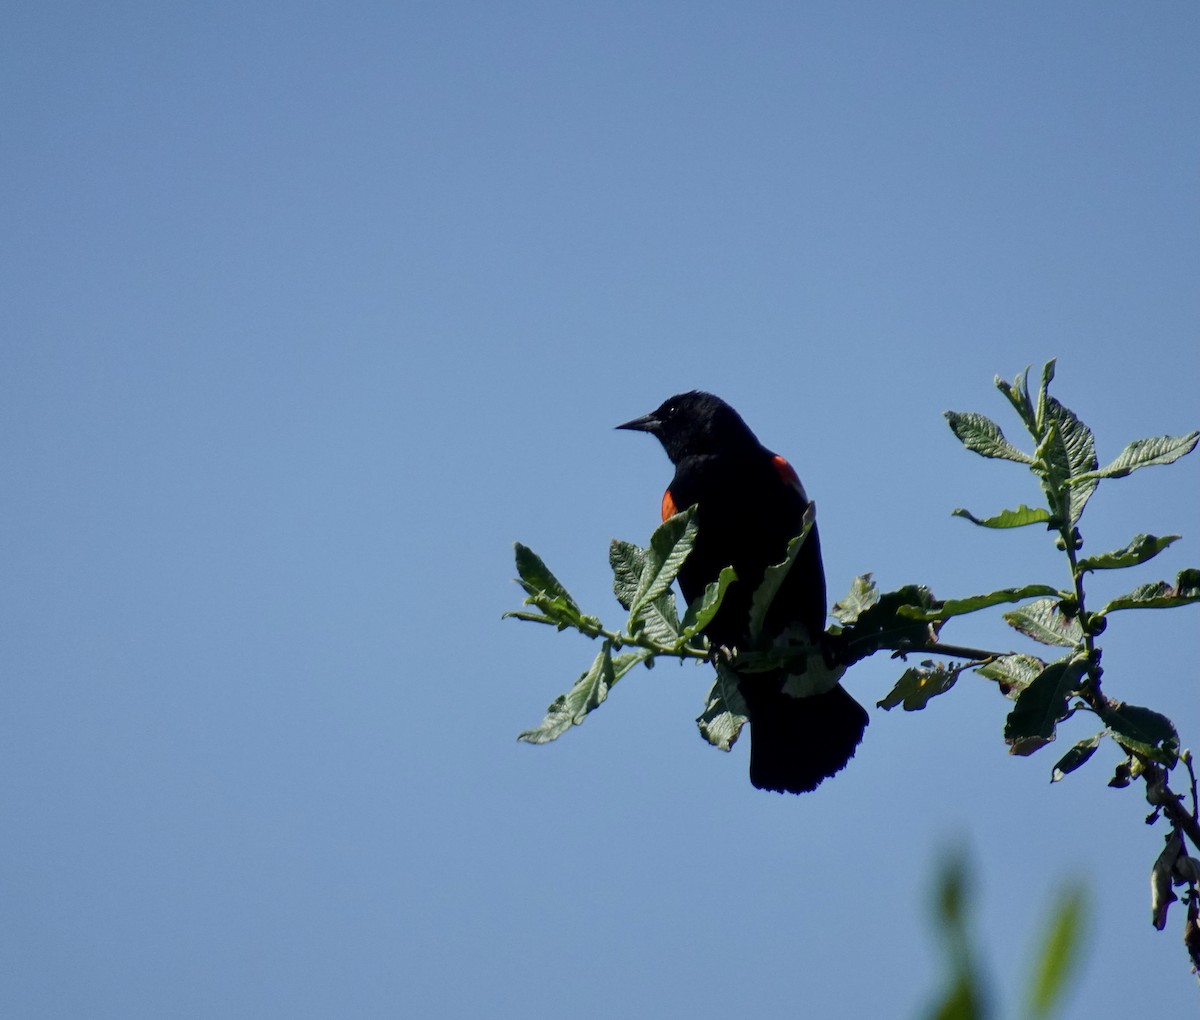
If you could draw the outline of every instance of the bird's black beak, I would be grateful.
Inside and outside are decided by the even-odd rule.
[[[654,413],[651,413],[616,426],[617,429],[648,432],[655,433],[661,425],[661,421],[656,417]]]

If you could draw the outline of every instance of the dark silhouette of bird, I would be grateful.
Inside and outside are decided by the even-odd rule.
[[[616,427],[649,433],[659,439],[676,470],[661,502],[663,520],[693,505],[697,506],[697,542],[676,577],[684,598],[691,604],[726,566],[732,566],[738,575],[704,633],[715,648],[744,649],[749,639],[751,600],[768,566],[784,561],[789,541],[802,531],[804,514],[810,503],[796,472],[784,458],[763,446],[735,409],[713,394],[693,390],[670,398],[653,412]],[[861,740],[869,715],[839,684],[824,693],[796,698],[782,688],[787,678],[783,670],[739,673],[738,686],[747,706],[751,741],[750,778],[756,788],[791,793],[809,792],[845,767]],[[766,616],[763,633],[774,636],[800,625],[813,646],[825,648],[826,591],[818,530],[814,522]]]

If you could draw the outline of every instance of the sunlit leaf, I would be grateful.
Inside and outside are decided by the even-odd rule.
[[[942,664],[931,664],[926,668],[910,668],[906,670],[885,698],[877,703],[878,707],[888,710],[900,704],[905,711],[924,710],[929,700],[950,690],[964,670],[971,667],[965,665],[948,668]]]
[[[552,702],[545,717],[539,725],[518,735],[518,740],[531,743],[545,743],[556,739],[573,726],[581,724],[588,714],[605,701],[611,687],[637,663],[645,660],[648,653],[641,651],[612,655],[610,643],[606,641],[590,668],[582,674],[569,691]]]
[[[575,601],[541,559],[531,550],[520,543],[515,543],[515,558],[519,576],[518,582],[528,595],[524,603],[541,611],[541,616],[525,613],[508,613],[503,615],[522,619],[551,624],[561,629],[573,627],[585,630],[598,628],[601,624],[597,618],[582,613]]]
[[[958,439],[969,449],[985,457],[1004,459],[1025,464],[1032,464],[1032,458],[1008,442],[999,426],[984,415],[974,412],[960,412],[948,411],[945,415],[952,430]]]
[[[631,615],[635,614],[641,607],[657,598],[670,588],[680,568],[694,546],[697,530],[696,517],[694,507],[671,517],[659,526],[652,535],[646,554],[638,587],[630,606]]]
[[[1084,634],[1077,617],[1069,617],[1062,611],[1060,600],[1042,598],[1004,614],[1004,618],[1014,629],[1043,644],[1067,647],[1074,647],[1083,640]]]
[[[1171,608],[1200,601],[1200,571],[1195,568],[1188,568],[1178,573],[1176,585],[1172,586],[1163,580],[1141,585],[1126,595],[1110,601],[1101,612],[1106,614],[1118,610],[1144,608]]]
[[[857,620],[859,616],[879,602],[879,592],[870,572],[855,578],[847,595],[833,605],[831,613],[841,624],[850,624]]]
[[[1033,524],[1050,522],[1051,516],[1045,508],[1032,508],[1023,504],[1014,510],[1004,510],[994,516],[982,519],[975,516],[962,507],[952,511],[952,515],[964,518],[977,525],[995,529],[1006,529],[1026,526]]]
[[[1079,560],[1077,566],[1080,571],[1091,571],[1103,569],[1116,569],[1134,566],[1149,560],[1182,536],[1170,535],[1159,537],[1147,534],[1138,534],[1122,549],[1109,552],[1093,557],[1086,557]]]
[[[704,629],[717,614],[730,584],[737,579],[736,574],[732,567],[724,567],[719,575],[717,580],[708,584],[701,596],[692,602],[686,609],[681,626],[683,637],[689,639]]]
[[[1048,397],[1045,403],[1044,438],[1038,449],[1039,456],[1050,472],[1043,480],[1043,487],[1056,505],[1062,504],[1072,525],[1077,523],[1097,483],[1093,480],[1085,480],[1097,467],[1094,438],[1090,429],[1070,410],[1053,397]]]
[[[637,593],[645,563],[646,555],[645,550],[627,541],[614,539],[610,545],[609,561],[614,575],[613,585],[614,593],[618,601],[626,611],[630,608]]]
[[[1169,436],[1141,439],[1132,442],[1109,464],[1095,472],[1097,478],[1121,478],[1142,467],[1170,464],[1192,451],[1200,440],[1200,431],[1194,431],[1184,436]]]
[[[729,751],[737,739],[742,728],[748,720],[748,709],[739,688],[737,675],[723,663],[717,662],[717,678],[709,694],[704,712],[696,720],[701,734],[708,742],[725,751]]]
[[[996,682],[1004,695],[1013,698],[1020,694],[1033,680],[1045,670],[1047,664],[1039,658],[1025,654],[1010,654],[998,658],[992,662],[976,667],[976,672],[983,676]]]
[[[1021,587],[1001,589],[990,593],[937,602],[930,608],[924,609],[914,606],[905,606],[898,610],[899,615],[913,619],[930,621],[942,620],[975,612],[999,604],[1015,602],[1041,595],[1062,595],[1058,590],[1050,586],[1038,584],[1032,584]]]
[[[667,591],[642,606],[630,628],[631,632],[644,634],[660,645],[673,647],[680,641],[681,629],[676,607],[674,593]]]

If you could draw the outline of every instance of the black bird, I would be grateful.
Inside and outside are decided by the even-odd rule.
[[[693,390],[667,399],[657,410],[616,427],[649,433],[658,438],[676,469],[662,502],[662,519],[697,504],[697,543],[677,576],[680,588],[688,603],[699,597],[725,566],[733,566],[739,579],[728,588],[720,610],[704,631],[713,646],[743,647],[749,638],[750,601],[768,566],[785,560],[789,540],[799,534],[809,500],[795,471],[783,457],[764,447],[734,409],[713,394]],[[739,688],[747,704],[751,738],[750,779],[758,789],[796,793],[809,792],[842,769],[854,754],[869,720],[866,711],[839,685],[822,694],[797,699],[782,690],[785,674],[775,671],[739,675]],[[826,594],[818,531],[814,523],[767,616],[765,630],[773,635],[796,623],[806,629],[813,645],[824,647]]]

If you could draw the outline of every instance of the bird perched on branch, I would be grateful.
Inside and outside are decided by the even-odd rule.
[[[693,390],[670,398],[654,411],[616,428],[646,432],[659,439],[676,471],[662,499],[662,520],[696,504],[698,529],[696,543],[676,577],[684,597],[690,604],[730,565],[738,575],[704,633],[714,647],[740,648],[749,640],[750,602],[768,567],[786,559],[788,542],[802,531],[804,514],[811,504],[795,471],[783,457],[764,447],[734,409],[713,394]],[[782,670],[738,674],[738,687],[747,705],[751,740],[750,779],[758,789],[797,793],[808,792],[842,769],[854,754],[869,720],[866,712],[839,684],[824,693],[796,698],[783,689],[787,676]],[[814,646],[823,647],[826,610],[825,580],[817,528],[814,522],[766,616],[764,633],[779,634],[800,624]]]

